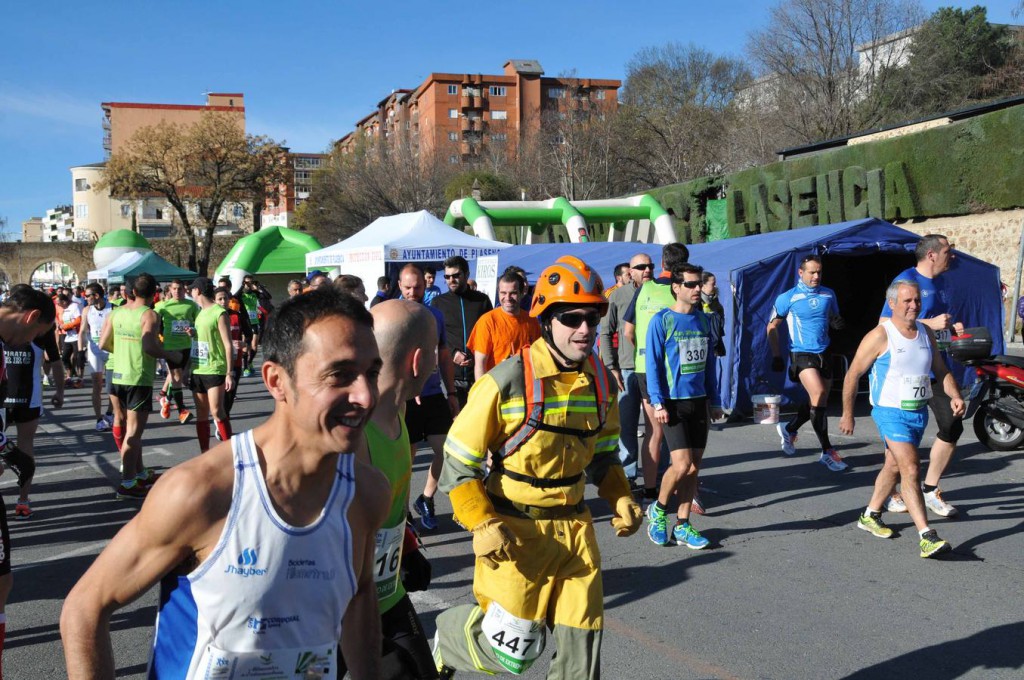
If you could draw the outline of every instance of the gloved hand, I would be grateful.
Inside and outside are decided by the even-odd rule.
[[[784,371],[785,367],[784,361],[781,356],[773,357],[771,364],[771,369],[773,372],[780,373]]]
[[[642,523],[642,509],[629,495],[618,499],[615,506],[615,513],[611,520],[611,523],[618,537],[624,537],[632,535],[638,530]]]
[[[473,549],[476,557],[482,561],[484,565],[491,569],[497,569],[499,562],[515,560],[515,550],[523,545],[519,538],[502,521],[495,519],[489,519],[473,529]]]

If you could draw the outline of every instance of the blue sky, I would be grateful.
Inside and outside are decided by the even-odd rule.
[[[0,30],[0,216],[8,220],[7,232],[20,238],[21,222],[54,206],[71,202],[70,166],[102,161],[101,101],[202,104],[206,91],[241,92],[245,95],[248,132],[268,135],[298,151],[319,151],[344,134],[393,88],[417,86],[430,72],[498,73],[508,58],[537,58],[550,76],[574,70],[582,76],[624,79],[626,62],[640,49],[672,42],[693,43],[715,52],[742,56],[747,34],[765,24],[770,3],[748,0],[651,2],[639,0],[476,2],[324,2],[308,0],[304,3],[224,0],[158,2],[150,0],[7,2]],[[1011,23],[1016,0],[987,3],[990,21]],[[923,1],[928,12],[942,6],[969,7],[977,3]]]

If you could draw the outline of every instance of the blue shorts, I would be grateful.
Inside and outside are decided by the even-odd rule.
[[[928,408],[913,411],[890,407],[874,406],[871,415],[885,444],[885,441],[912,443],[917,448],[923,437],[925,428],[928,422]]]

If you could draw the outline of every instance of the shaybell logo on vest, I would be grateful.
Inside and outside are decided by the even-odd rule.
[[[243,577],[256,576],[265,576],[268,570],[256,567],[258,560],[258,554],[256,550],[252,548],[244,548],[237,558],[237,566],[229,564],[223,573],[239,575]]]

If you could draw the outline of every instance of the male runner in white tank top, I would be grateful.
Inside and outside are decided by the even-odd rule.
[[[353,679],[379,677],[380,623],[373,574],[374,535],[386,516],[390,490],[383,476],[351,455],[379,398],[376,382],[381,365],[369,313],[355,300],[329,288],[291,299],[280,307],[267,334],[262,377],[276,407],[265,423],[170,470],[156,483],[139,513],[116,536],[69,594],[62,613],[61,628],[69,680],[115,677],[109,625],[112,613],[161,581],[161,603],[149,678],[257,677],[337,679],[336,647],[339,639]]]
[[[846,375],[843,387],[843,413],[839,429],[848,436],[854,432],[854,408],[859,380],[870,368],[872,415],[886,448],[885,461],[877,477],[870,502],[858,521],[858,527],[880,538],[891,538],[894,532],[881,521],[881,509],[893,490],[898,479],[902,477],[905,503],[919,533],[920,556],[928,559],[953,549],[927,523],[923,494],[919,484],[919,447],[928,419],[928,401],[931,397],[931,372],[950,398],[953,415],[960,416],[966,409],[954,376],[948,372],[939,352],[932,331],[917,320],[921,305],[920,287],[915,281],[899,279],[891,284],[886,296],[893,318],[869,332],[862,341]]]

